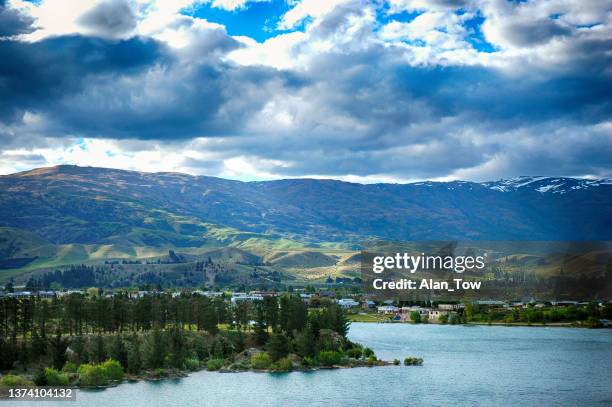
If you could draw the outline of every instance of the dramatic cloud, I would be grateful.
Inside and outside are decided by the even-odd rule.
[[[39,3],[0,2],[1,37],[0,44],[0,171],[7,172],[63,162],[147,170],[171,170],[248,179],[313,176],[369,182],[459,178],[479,180],[528,175],[612,176],[612,109],[608,89],[612,89],[612,7],[601,1],[546,0],[523,2],[500,0],[445,1],[303,0],[294,2],[210,1],[86,0],[44,0]],[[260,32],[237,36],[233,20],[243,10],[264,4],[276,26],[272,33],[267,23],[263,42]],[[226,22],[213,9],[229,15]]]

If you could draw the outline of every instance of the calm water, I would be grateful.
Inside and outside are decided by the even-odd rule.
[[[44,405],[101,406],[233,406],[240,405],[263,406],[273,405],[302,406],[443,406],[447,405],[524,406],[612,406],[612,331],[556,328],[412,325],[402,324],[365,324],[353,323],[349,338],[374,348],[379,358],[390,359],[411,356],[424,357],[423,367],[389,367],[330,370],[306,373],[296,372],[285,374],[249,373],[228,374],[197,372],[184,379],[152,383],[144,382],[125,384],[101,391],[79,391],[77,403],[44,403]],[[9,403],[23,407],[23,402]]]

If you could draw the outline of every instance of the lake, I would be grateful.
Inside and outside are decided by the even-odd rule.
[[[300,406],[443,406],[448,405],[519,406],[612,406],[612,330],[594,330],[563,328],[382,324],[353,323],[349,335],[351,339],[373,348],[379,357],[387,360],[415,356],[424,358],[424,366],[395,366],[271,374],[265,373],[235,373],[197,372],[184,379],[123,384],[115,388],[98,391],[79,391],[77,402],[68,404],[74,406],[196,406],[270,406],[277,405]],[[65,402],[44,402],[45,406],[53,405],[66,406]],[[23,402],[5,403],[23,406]]]

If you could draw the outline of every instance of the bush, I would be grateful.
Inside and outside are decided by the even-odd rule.
[[[38,386],[46,386],[47,384],[45,373],[45,369],[38,369],[33,379],[35,385]]]
[[[422,358],[412,357],[408,357],[404,359],[404,365],[407,366],[418,366],[422,365],[423,361],[423,359]]]
[[[358,359],[359,359],[362,357],[363,353],[363,349],[355,347],[354,347],[352,348],[351,348],[346,351],[346,355],[351,358]]]
[[[210,371],[216,371],[222,368],[224,364],[224,360],[222,359],[210,359],[207,363],[207,370]]]
[[[109,359],[104,362],[101,365],[105,371],[106,376],[109,380],[118,381],[122,380],[124,375],[124,369],[118,361],[111,359]]]
[[[271,365],[272,361],[272,359],[268,353],[264,352],[259,352],[261,353],[254,354],[251,358],[251,366],[255,369],[266,369]]]
[[[106,375],[106,370],[100,365],[87,364],[83,364],[79,367],[78,372],[81,386],[100,386],[108,384],[108,378]]]
[[[287,357],[280,359],[272,365],[272,369],[276,371],[285,371],[283,372],[291,371],[293,368],[293,364],[291,360]]]
[[[373,350],[369,348],[365,348],[363,351],[363,355],[366,359],[367,358],[372,355],[374,355],[374,351]]]
[[[314,364],[314,362],[312,358],[307,356],[305,356],[302,361],[302,366],[307,367],[312,367]]]
[[[155,370],[154,368],[153,375],[155,377],[165,377],[167,374],[166,370],[163,368],[156,368]]]
[[[67,373],[76,373],[77,371],[77,367],[75,363],[71,362],[66,362],[62,369],[62,372]]]
[[[394,359],[393,362],[393,364],[397,366],[400,365],[400,360],[398,359]]]
[[[0,378],[0,386],[9,387],[34,386],[33,382],[23,377],[15,375],[9,374]]]
[[[318,353],[316,359],[319,364],[325,366],[330,366],[339,364],[342,358],[342,354],[336,351],[323,351]]]
[[[187,358],[185,361],[185,366],[187,370],[194,371],[198,369],[200,364],[199,361],[200,360],[196,357],[190,357],[192,358]]]
[[[68,386],[69,382],[67,375],[59,372],[53,368],[46,368],[44,371],[46,384],[49,386]]]
[[[368,364],[373,365],[377,360],[376,356],[374,354],[370,354],[372,355],[368,356],[367,360]]]

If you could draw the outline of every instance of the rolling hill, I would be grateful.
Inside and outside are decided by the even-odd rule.
[[[79,262],[85,263],[118,258],[155,258],[173,249],[189,254],[200,255],[209,250],[231,246],[242,251],[232,253],[246,263],[265,262],[287,268],[304,267],[335,270],[338,262],[348,266],[352,254],[345,250],[358,248],[361,242],[372,239],[413,240],[612,240],[612,179],[592,180],[565,178],[526,177],[490,182],[423,182],[408,184],[358,184],[332,180],[294,179],[260,182],[245,182],[175,173],[149,173],[65,165],[0,176],[0,268],[26,270]],[[331,253],[336,249],[345,251],[340,254]],[[221,257],[232,254],[220,252]]]

